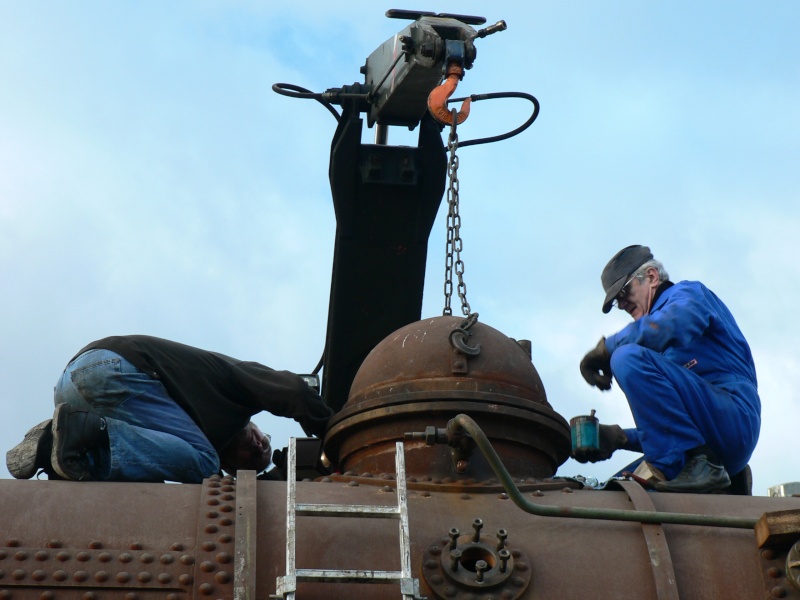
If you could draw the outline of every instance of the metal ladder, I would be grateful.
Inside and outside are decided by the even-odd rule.
[[[320,504],[296,503],[296,438],[290,438],[287,466],[287,492],[286,575],[277,578],[276,594],[269,597],[275,599],[294,600],[297,584],[302,582],[363,583],[399,583],[403,600],[425,600],[419,594],[419,580],[411,577],[410,554],[410,542],[407,505],[407,497],[403,443],[396,442],[396,472],[397,506]],[[298,516],[348,517],[373,518],[393,518],[399,520],[399,538],[401,571],[298,569],[296,565],[296,520]]]

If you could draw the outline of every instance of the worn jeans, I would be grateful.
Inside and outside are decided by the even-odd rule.
[[[166,481],[197,483],[219,471],[219,459],[216,451],[194,421],[168,394],[162,383],[143,372],[118,354],[107,350],[95,349],[79,355],[69,364],[56,384],[54,399],[55,404],[66,403],[79,408],[90,408],[106,419],[110,444],[108,449],[90,453],[91,475],[96,480],[157,482]]]

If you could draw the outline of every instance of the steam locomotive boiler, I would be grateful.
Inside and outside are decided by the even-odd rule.
[[[452,89],[432,108],[426,101],[444,78],[452,86],[475,59],[474,42],[505,25],[475,31],[479,17],[391,11],[390,15],[414,21],[367,58],[364,83],[316,94],[279,83],[278,91],[323,102],[339,119],[331,150],[330,176],[337,223],[322,394],[335,413],[323,440],[293,440],[281,465],[266,475],[215,476],[198,485],[35,481],[0,481],[3,522],[0,538],[0,600],[211,600],[436,598],[440,600],[800,598],[800,499],[648,493],[635,481],[622,479],[599,491],[554,473],[570,454],[570,427],[549,403],[526,341],[513,339],[469,314],[420,319],[422,288],[429,233],[444,192],[448,162],[441,134],[467,111],[441,111]],[[418,147],[390,147],[382,130],[391,124],[419,128]],[[377,130],[375,145],[361,143],[362,112]]]

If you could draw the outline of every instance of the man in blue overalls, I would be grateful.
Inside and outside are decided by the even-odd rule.
[[[744,470],[757,442],[760,428],[760,406],[755,368],[749,346],[729,310],[718,297],[700,282],[692,281],[671,282],[662,264],[655,259],[647,246],[634,245],[624,248],[613,257],[603,270],[601,281],[606,293],[602,311],[607,314],[615,303],[635,320],[618,332],[604,338],[581,360],[580,371],[588,383],[602,390],[610,389],[613,377],[625,394],[636,424],[635,428],[623,429],[616,425],[601,425],[599,450],[582,451],[574,457],[581,462],[605,460],[617,449],[643,452],[645,461],[655,475],[654,488],[666,492],[709,493],[730,487],[731,477]]]

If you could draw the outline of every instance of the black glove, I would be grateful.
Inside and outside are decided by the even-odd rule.
[[[312,436],[322,438],[326,431],[326,427],[329,420],[334,413],[323,401],[320,395],[312,387],[307,387],[304,404],[304,414],[296,418],[307,436]]]
[[[608,459],[616,450],[624,448],[628,440],[626,435],[619,425],[600,425],[599,426],[599,449],[581,449],[573,451],[573,458],[581,463],[592,462],[592,463]]]
[[[272,460],[273,464],[279,469],[284,473],[286,469],[287,459],[287,453],[279,449],[273,450]]]
[[[610,354],[607,349],[605,343],[605,338],[602,337],[595,348],[585,355],[580,364],[580,370],[583,377],[590,385],[595,386],[604,391],[611,389],[612,376],[610,362]]]

